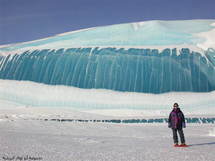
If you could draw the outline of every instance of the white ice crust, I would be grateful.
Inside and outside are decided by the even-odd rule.
[[[215,50],[215,28],[207,32],[204,32],[197,34],[198,36],[203,38],[206,40],[202,43],[197,44],[198,47],[204,50],[206,50],[210,48],[214,48]],[[211,26],[215,26],[215,23],[214,23],[212,24],[211,25]]]
[[[89,28],[60,34],[38,40],[14,44],[4,45],[0,46],[0,55],[5,56],[9,54],[22,53],[27,50],[33,51],[34,50],[50,49],[71,48],[98,47],[103,48],[107,47],[124,48],[144,48],[157,49],[162,50],[166,48],[176,48],[179,50],[182,48],[188,48],[194,51],[204,54],[204,51],[210,48],[215,48],[215,20],[190,20],[188,21],[148,21],[138,22],[127,24],[123,24],[106,26]],[[204,24],[202,28],[198,29],[199,32],[191,34],[192,30],[189,28],[182,29],[177,25],[178,23],[182,26],[186,25],[189,27],[190,24],[196,24],[196,22],[201,22],[201,24]],[[147,39],[152,43],[145,43]],[[208,26],[213,27],[208,30]],[[179,44],[177,41],[182,39]],[[124,42],[121,44],[118,42],[120,41]],[[159,38],[160,44],[157,42]],[[202,41],[197,41],[198,38]],[[130,37],[132,39],[130,42]],[[151,38],[150,40],[147,38]],[[166,43],[162,43],[166,41]]]
[[[93,113],[114,116],[139,116],[137,115],[146,116],[159,116],[166,115],[172,109],[172,105],[174,102],[178,102],[183,110],[185,110],[187,114],[215,114],[215,92],[204,93],[174,92],[162,94],[149,94],[129,92],[120,92],[102,89],[82,89],[73,87],[65,86],[58,86],[48,85],[26,81],[2,80],[0,78],[0,98],[1,106],[6,108],[11,107],[15,107],[19,106],[24,107],[38,107],[61,108],[67,108],[75,110],[79,110],[88,112]]]

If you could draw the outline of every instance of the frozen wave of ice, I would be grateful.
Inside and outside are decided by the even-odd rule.
[[[4,57],[0,57],[0,79],[22,80],[26,80],[53,85],[64,85],[82,88],[111,89],[111,90],[148,93],[163,93],[172,91],[205,92],[209,92],[215,90],[215,50],[211,49],[205,52],[205,56],[202,56],[200,53],[189,50],[189,48],[183,48],[178,51],[176,48],[171,49],[169,48],[160,51],[156,49],[143,49],[131,48],[127,49],[105,48],[69,48],[71,49],[47,50],[43,50],[27,51],[19,55],[9,55]]]

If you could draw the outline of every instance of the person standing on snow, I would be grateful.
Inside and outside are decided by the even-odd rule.
[[[183,132],[183,128],[185,128],[186,127],[184,115],[182,111],[180,109],[178,103],[174,103],[173,108],[173,110],[171,112],[169,116],[168,123],[168,127],[171,128],[172,128],[173,134],[174,147],[175,146],[179,146],[178,143],[178,137],[177,132],[179,133],[181,144],[180,146],[186,146],[185,141],[184,133]]]

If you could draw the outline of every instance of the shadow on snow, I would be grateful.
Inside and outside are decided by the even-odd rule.
[[[188,145],[190,146],[197,146],[210,145],[215,145],[215,142],[210,142],[209,143],[205,143],[193,144]]]

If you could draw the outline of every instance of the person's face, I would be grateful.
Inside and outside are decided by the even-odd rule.
[[[176,109],[179,107],[176,105],[173,106],[175,110]]]

